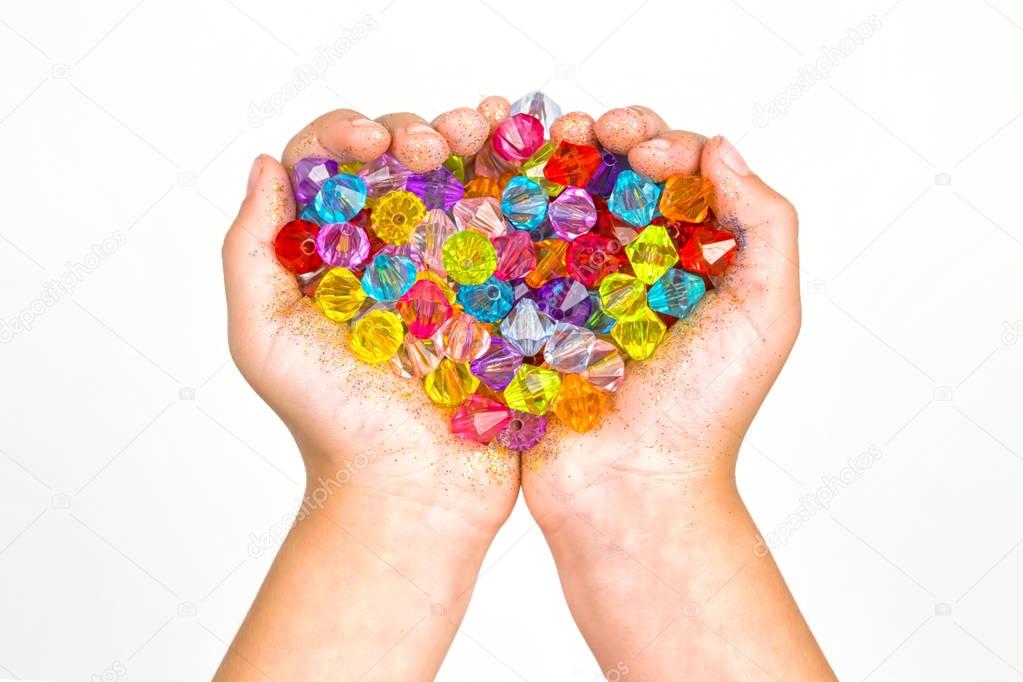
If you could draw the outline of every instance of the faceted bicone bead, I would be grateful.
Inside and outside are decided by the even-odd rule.
[[[290,272],[297,274],[303,274],[313,272],[319,269],[323,264],[322,260],[317,251],[316,240],[320,227],[314,223],[299,219],[285,224],[276,235],[274,243],[276,257],[283,267]]]
[[[319,225],[321,221],[313,204],[310,204],[303,207],[298,214],[299,219]]]
[[[544,175],[548,181],[565,186],[584,187],[589,183],[601,162],[601,154],[597,148],[587,145],[577,145],[565,141],[561,141],[552,156],[547,162],[544,171]]]
[[[627,262],[621,244],[615,239],[591,232],[574,239],[568,246],[566,254],[567,273],[588,287],[598,286],[604,278],[610,274],[620,271]]]
[[[373,231],[384,242],[398,245],[408,243],[415,228],[426,216],[426,208],[418,196],[408,191],[398,190],[381,196],[371,214],[371,223]]]
[[[599,288],[599,293],[603,311],[616,319],[625,319],[633,317],[641,313],[646,307],[646,289],[642,282],[630,275],[623,273],[616,273],[608,276],[603,280]]]
[[[523,356],[500,337],[492,337],[489,348],[481,355],[471,362],[470,368],[473,374],[480,379],[482,383],[491,389],[497,391],[503,390],[508,384],[523,361]]]
[[[358,268],[364,263],[369,254],[370,248],[369,238],[362,228],[352,223],[328,223],[320,227],[316,240],[317,252],[325,263],[330,266],[352,268]]]
[[[655,313],[648,308],[644,308],[640,313],[627,319],[620,319],[611,330],[612,337],[628,356],[634,360],[644,360],[650,357],[663,338],[666,331],[666,326]]]
[[[448,358],[444,358],[433,371],[427,374],[424,379],[424,389],[429,397],[434,403],[446,407],[456,407],[464,401],[475,391],[479,384],[479,380],[470,373],[468,365],[456,362]]]
[[[390,192],[404,189],[408,178],[413,173],[389,153],[385,153],[377,159],[366,164],[359,170],[358,174],[365,182],[367,189],[367,195],[371,202]]]
[[[506,219],[519,229],[533,229],[542,223],[547,214],[548,206],[548,198],[546,193],[540,185],[526,177],[518,176],[511,179],[504,189],[501,202],[501,208]]]
[[[528,159],[544,143],[544,128],[542,123],[536,118],[530,115],[521,113],[510,116],[499,123],[491,138],[494,152],[501,158],[507,161],[518,162]]]
[[[638,237],[625,247],[626,252],[637,278],[646,284],[651,285],[655,282],[670,268],[679,261],[679,255],[665,228],[660,225],[650,225],[641,232]]]
[[[464,198],[491,197],[501,200],[502,192],[502,188],[496,179],[484,176],[477,176],[468,182],[465,186],[465,191]]]
[[[432,171],[410,175],[406,182],[405,189],[419,197],[427,209],[449,209],[464,196],[464,186],[447,167],[442,167]]]
[[[388,244],[384,243],[374,255],[384,254],[402,257],[412,261],[420,271],[423,267],[423,263],[419,254],[409,242],[401,245]]]
[[[659,205],[660,213],[669,219],[694,223],[699,223],[706,220],[713,195],[713,188],[709,180],[701,175],[676,175],[668,178],[665,182]]]
[[[449,281],[445,278],[434,272],[427,270],[422,270],[417,273],[417,281],[428,280],[438,285],[449,302],[454,304],[456,295]]]
[[[580,374],[601,391],[614,392],[620,387],[624,380],[625,370],[624,360],[616,347],[610,343],[599,338],[592,348],[589,366]]]
[[[700,274],[716,276],[723,274],[737,253],[738,245],[734,234],[723,230],[710,229],[702,226],[695,226],[690,231],[678,252],[681,267],[688,271]]]
[[[536,302],[529,298],[522,298],[516,304],[500,325],[500,331],[502,336],[512,348],[525,356],[533,356],[540,352],[552,333],[555,323],[549,316],[540,310]]]
[[[444,168],[448,169],[460,183],[464,184],[466,180],[468,170],[466,157],[452,154],[447,158],[443,164]]]
[[[544,128],[544,133],[549,137],[550,127],[557,118],[561,116],[561,107],[545,94],[539,91],[534,91],[525,95],[511,104],[510,111],[511,116],[522,113],[531,115],[541,122]]]
[[[314,297],[317,304],[327,318],[339,322],[346,321],[354,317],[359,311],[366,299],[366,295],[359,280],[349,269],[342,267],[337,267],[328,271],[320,280],[317,286]]]
[[[506,427],[511,420],[511,413],[507,406],[493,399],[477,394],[469,396],[467,400],[461,404],[451,418],[451,432],[460,437],[483,444],[488,444]]]
[[[551,203],[548,210],[548,218],[556,234],[566,241],[570,241],[590,231],[596,222],[597,216],[596,209],[592,199],[586,191],[577,187],[570,187],[564,191],[555,199]]]
[[[635,226],[640,227],[648,225],[656,214],[661,188],[655,183],[631,170],[621,171],[617,178],[608,203],[610,211],[627,222]]]
[[[500,320],[511,310],[513,303],[513,291],[510,284],[494,277],[478,285],[462,285],[457,292],[457,300],[466,312],[483,322],[496,322]]]
[[[451,212],[458,230],[472,229],[492,238],[508,233],[508,229],[498,200],[490,197],[460,199],[453,206]]]
[[[514,173],[517,169],[517,163],[506,160],[497,154],[494,150],[493,140],[488,139],[474,160],[474,173],[476,177],[484,177],[493,178],[503,188],[503,183],[500,183],[499,179],[504,173],[509,172]]]
[[[493,246],[486,236],[476,231],[458,231],[446,240],[442,249],[442,264],[449,277],[459,284],[481,284],[492,276],[497,266],[497,257]]]
[[[589,295],[592,307],[590,316],[583,326],[597,334],[608,334],[615,323],[616,319],[604,312],[602,302],[598,291],[591,291]]]
[[[358,359],[371,364],[377,364],[390,359],[396,352],[403,341],[404,331],[400,318],[394,313],[387,310],[374,310],[360,317],[353,326],[350,337],[350,344],[352,352]]]
[[[650,289],[647,295],[647,301],[650,308],[656,312],[678,318],[685,318],[692,312],[706,292],[706,286],[702,277],[677,268],[673,268],[667,271]]]
[[[585,189],[595,196],[608,197],[613,192],[618,176],[622,171],[631,169],[626,156],[617,155],[607,151],[602,151],[600,158],[600,163],[587,184]]]
[[[418,254],[423,264],[428,268],[442,275],[447,274],[443,267],[442,254],[443,246],[447,239],[459,230],[444,210],[434,209],[427,212],[426,217],[415,228],[411,236],[411,244]]]
[[[507,405],[512,409],[533,414],[546,414],[561,384],[561,378],[558,372],[531,365],[523,364],[503,392],[503,396]]]
[[[314,197],[313,202],[317,215],[323,223],[350,221],[365,206],[367,193],[366,185],[360,177],[347,174],[338,174],[326,180]]]
[[[481,356],[489,347],[491,340],[491,336],[487,326],[466,313],[457,313],[441,326],[435,337],[444,356],[460,363],[467,363]]]
[[[521,174],[537,183],[552,197],[558,196],[565,188],[564,186],[547,180],[544,174],[544,169],[547,162],[554,153],[555,147],[547,141],[528,159],[520,167]]]
[[[403,341],[390,361],[389,368],[393,373],[404,378],[421,378],[435,369],[443,358],[434,339],[420,339],[410,334],[406,334]]]
[[[497,256],[497,264],[494,277],[506,281],[523,277],[529,273],[536,267],[537,261],[532,239],[527,232],[519,230],[512,230],[507,234],[493,238],[492,242]]]
[[[583,325],[589,316],[592,308],[589,298],[589,293],[585,286],[572,278],[560,277],[552,280],[536,291],[533,297],[537,302],[539,309],[557,322],[566,322],[576,325]]]
[[[295,199],[301,205],[309,204],[313,199],[326,180],[338,174],[338,163],[333,159],[314,157],[306,157],[298,161],[295,165],[292,177]]]
[[[594,333],[584,328],[572,324],[561,322],[555,326],[553,332],[544,349],[544,360],[549,366],[562,372],[571,373],[578,373],[584,371],[589,364],[592,348],[597,339]]]
[[[530,287],[539,288],[555,277],[563,276],[566,272],[565,260],[568,243],[559,239],[548,239],[541,241],[537,241],[534,245],[537,261],[536,267],[526,276],[525,281]]]
[[[510,424],[497,436],[497,442],[511,450],[520,452],[530,449],[542,440],[546,432],[547,424],[547,417],[543,415],[538,415],[512,410]]]
[[[433,336],[452,315],[452,307],[444,293],[437,284],[429,280],[424,279],[415,282],[397,301],[395,308],[411,334],[420,339],[425,339]]]
[[[375,256],[365,269],[362,279],[362,285],[365,291],[369,296],[378,301],[394,301],[400,297],[413,286],[416,279],[416,265],[411,259],[382,253]]]
[[[592,232],[616,240],[622,249],[637,237],[639,232],[636,227],[628,223],[607,210],[601,210],[598,206],[598,212],[597,223]]]
[[[601,414],[605,409],[608,401],[607,396],[578,374],[569,374],[563,377],[560,387],[551,405],[551,409],[563,424],[578,432],[585,432],[591,430],[596,424]]]

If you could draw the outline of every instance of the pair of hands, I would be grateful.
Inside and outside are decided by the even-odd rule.
[[[387,150],[416,172],[437,168],[450,152],[472,156],[509,108],[504,98],[488,98],[476,109],[455,109],[429,124],[412,114],[394,114],[372,121],[345,109],[323,115],[291,139],[280,163],[264,155],[254,162],[242,207],[224,242],[231,353],[245,378],[286,423],[297,441],[307,469],[307,502],[218,674],[218,679],[432,679],[460,623],[485,551],[515,504],[519,489],[551,547],[573,616],[605,671],[631,670],[630,679],[832,679],[830,671],[758,536],[734,487],[734,467],[741,439],[790,351],[800,324],[796,215],[791,204],[761,181],[726,140],[673,130],[644,106],[611,110],[595,121],[582,113],[567,114],[553,126],[554,137],[628,153],[632,167],[658,181],[677,173],[702,173],[714,184],[714,214],[740,240],[741,250],[731,270],[690,319],[673,327],[652,360],[632,365],[608,415],[585,435],[558,428],[531,454],[497,453],[452,437],[446,419],[412,383],[358,362],[347,352],[344,327],[330,323],[301,294],[297,281],[274,260],[273,239],[280,226],[296,217],[288,171],[303,156],[329,156],[345,161],[370,161]]]

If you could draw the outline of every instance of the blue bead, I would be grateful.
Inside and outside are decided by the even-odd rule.
[[[322,224],[322,221],[317,213],[313,204],[310,204],[303,207],[299,215],[299,218],[316,224]]]
[[[707,288],[704,281],[700,276],[675,268],[669,270],[650,287],[647,296],[647,301],[650,308],[655,311],[678,318],[684,318],[690,314],[705,294]]]
[[[618,176],[608,204],[609,210],[615,215],[635,226],[642,227],[649,225],[656,214],[661,188],[655,183],[631,170],[624,170]]]
[[[523,176],[518,176],[511,179],[505,188],[502,197],[501,208],[505,218],[518,229],[531,230],[539,226],[547,215],[548,201],[548,196],[539,184]]]
[[[378,254],[366,269],[362,279],[362,287],[368,296],[378,301],[393,301],[402,296],[413,284],[416,278],[416,265],[412,260],[406,257],[387,254]]]
[[[483,322],[496,322],[504,318],[511,309],[514,301],[513,286],[492,276],[486,281],[478,285],[463,285],[458,288],[457,300],[463,307],[466,312]]]
[[[357,176],[342,173],[334,176],[325,181],[321,188],[314,197],[313,204],[318,215],[321,223],[336,223],[349,221],[365,206],[367,190],[364,180]]]

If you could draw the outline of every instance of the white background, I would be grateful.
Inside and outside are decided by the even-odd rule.
[[[0,197],[0,320],[29,319],[32,330],[2,336],[0,369],[0,677],[71,680],[196,680],[211,676],[268,567],[275,543],[258,539],[284,530],[301,492],[300,457],[284,428],[245,385],[228,358],[220,266],[220,240],[242,196],[250,163],[259,151],[277,154],[294,131],[323,111],[349,105],[371,116],[410,109],[429,117],[496,92],[510,98],[541,86],[567,110],[649,103],[675,127],[730,136],[755,170],[789,196],[800,210],[805,322],[795,353],[750,433],[740,463],[741,489],[764,533],[789,525],[775,553],[813,629],[842,680],[1023,680],[1023,547],[1023,441],[1019,387],[1023,382],[1023,234],[1019,206],[1023,136],[1023,6],[1010,0],[951,2],[770,3],[766,1],[589,3],[371,3],[108,0],[102,3],[4,3],[0,8]],[[570,618],[543,539],[521,503],[493,546],[467,617],[441,672],[441,680],[583,681],[601,678]],[[249,107],[273,98],[316,54],[362,22],[376,25],[313,82],[254,127]],[[881,29],[836,61],[829,78],[799,88],[800,72],[874,15]],[[870,467],[837,485],[827,507],[798,518],[799,505],[871,446],[880,454]],[[753,124],[754,111],[791,89],[787,113]],[[46,282],[70,274],[74,289],[43,305]],[[119,234],[124,243],[97,264],[92,246]]]

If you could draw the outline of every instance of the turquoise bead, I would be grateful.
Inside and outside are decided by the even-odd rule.
[[[480,285],[460,285],[457,295],[457,299],[466,312],[483,322],[496,322],[504,318],[513,306],[514,297],[511,285],[492,276]]]
[[[693,310],[705,294],[706,288],[705,281],[699,276],[677,268],[669,270],[651,286],[647,294],[647,304],[653,310],[660,313],[678,318],[687,317]]]
[[[318,214],[314,205],[310,204],[302,208],[299,215],[299,218],[315,224],[322,224],[322,221]]]
[[[319,223],[338,223],[350,221],[365,206],[367,190],[364,180],[357,176],[341,173],[326,180],[314,198],[313,205],[319,218]]]
[[[656,214],[661,188],[654,182],[630,170],[625,170],[619,174],[608,203],[609,210],[616,216],[637,227],[648,226]]]
[[[511,179],[506,186],[502,195],[501,208],[505,218],[518,229],[531,230],[539,226],[547,215],[548,205],[548,196],[539,184],[523,176],[518,176]]]
[[[378,301],[393,301],[399,298],[412,287],[416,279],[416,265],[412,260],[406,257],[387,254],[378,254],[366,269],[362,278],[362,287],[368,296]]]

